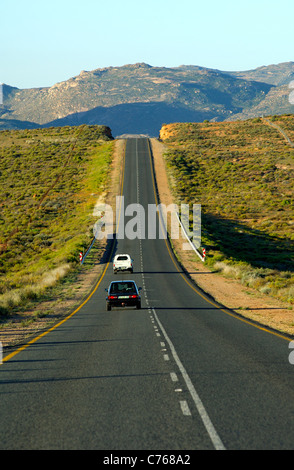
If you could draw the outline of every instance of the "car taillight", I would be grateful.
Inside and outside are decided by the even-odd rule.
[[[110,300],[117,299],[117,296],[111,295],[109,295],[108,298]]]
[[[137,295],[132,295],[128,297],[134,299],[138,297]]]

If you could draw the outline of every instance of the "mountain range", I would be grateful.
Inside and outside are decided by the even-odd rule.
[[[184,65],[172,68],[156,67],[143,63],[132,64],[119,67],[102,68],[91,71],[83,71],[77,76],[49,87],[25,89],[21,89],[2,84],[2,104],[0,104],[0,129],[17,129],[86,124],[102,124],[110,127],[114,137],[127,133],[157,136],[162,125],[174,122],[228,121],[251,118],[263,115],[290,114],[294,112],[294,105],[289,102],[290,82],[294,80],[294,61],[275,65],[263,66],[253,70],[238,72],[230,72],[190,65]]]

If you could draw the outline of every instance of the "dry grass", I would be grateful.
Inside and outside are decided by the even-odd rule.
[[[0,132],[0,195],[5,202],[2,206],[0,221],[0,313],[5,318],[14,313],[15,309],[33,300],[41,300],[46,291],[64,279],[70,272],[75,270],[79,262],[79,252],[85,250],[93,237],[92,227],[96,221],[93,209],[98,198],[105,193],[105,187],[112,160],[113,142],[104,133],[104,129],[99,126],[82,126],[75,128],[56,128],[21,131],[8,131]]]
[[[242,317],[253,320],[261,324],[288,335],[294,336],[294,310],[292,305],[286,302],[278,300],[270,295],[266,286],[259,289],[249,287],[241,283],[240,274],[240,266],[235,267],[224,262],[218,261],[218,271],[213,267],[201,262],[194,252],[183,250],[182,245],[184,240],[173,240],[173,248],[181,262],[190,276],[203,291],[207,293],[219,303],[242,315]],[[170,179],[171,174],[166,167],[166,163],[163,156],[167,150],[167,146],[159,142],[155,139],[152,139],[152,147],[155,165],[156,176],[159,193],[159,200],[167,206],[175,201],[172,191],[173,186]],[[244,274],[247,270],[247,276],[252,272],[252,268],[244,266]],[[290,295],[293,295],[293,288],[290,288]]]
[[[294,149],[285,138],[283,134],[260,119],[236,122],[171,124],[164,126],[161,131],[161,138],[168,148],[165,158],[172,183],[176,203],[202,204],[202,243],[207,253],[206,264],[229,278],[240,280],[244,286],[252,287],[261,292],[265,293],[290,304],[294,304],[293,290],[294,282],[294,235],[293,231],[294,217]],[[292,137],[294,133],[294,115],[275,117],[274,121]]]

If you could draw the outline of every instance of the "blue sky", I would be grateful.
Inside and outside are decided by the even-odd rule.
[[[0,0],[0,82],[21,88],[49,86],[79,74],[81,70],[85,70],[143,62],[154,66],[175,67],[182,65],[196,65],[224,70],[246,70],[275,63],[294,61],[293,41],[294,37],[294,0],[249,0],[237,2],[230,0],[149,0],[144,3],[137,0],[52,0],[48,2],[33,0]]]

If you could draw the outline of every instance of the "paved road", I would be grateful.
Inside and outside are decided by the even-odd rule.
[[[68,320],[0,365],[0,449],[11,449],[193,450],[198,449],[294,449],[294,366],[289,363],[289,341],[243,321],[206,299],[184,276],[163,239],[123,239],[117,240],[116,252],[129,252],[135,260],[135,273],[121,276],[133,278],[142,289],[142,310],[118,309],[107,312],[105,308],[105,289],[114,277],[110,264],[96,291],[85,305]],[[127,139],[124,185],[125,207],[132,203],[140,203],[147,210],[147,205],[155,203],[155,199],[148,139]],[[135,214],[121,222],[120,227],[129,231]]]

